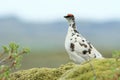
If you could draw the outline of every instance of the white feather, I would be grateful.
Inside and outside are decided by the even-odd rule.
[[[101,54],[92,46],[94,45],[89,44],[89,42],[82,36],[78,33],[75,33],[73,28],[71,27],[73,26],[69,26],[67,35],[65,41],[65,48],[69,55],[71,60],[75,61],[76,63],[80,63],[85,62],[85,61],[90,59],[91,58],[103,58]],[[91,47],[90,46],[92,47],[90,55],[89,53],[85,54],[83,54],[84,49],[85,50],[87,50]],[[73,43],[74,45],[74,51],[71,51],[70,44]],[[85,45],[88,47],[81,46],[80,43]],[[71,35],[74,33],[74,36]],[[83,39],[84,41],[85,42],[82,41]],[[78,35],[80,36],[77,36]]]

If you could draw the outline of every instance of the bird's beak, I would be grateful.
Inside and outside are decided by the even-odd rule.
[[[69,16],[64,16],[64,18],[67,18]]]

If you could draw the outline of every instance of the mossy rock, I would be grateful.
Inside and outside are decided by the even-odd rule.
[[[80,65],[79,64],[69,63],[65,65],[62,65],[58,68],[31,68],[33,69],[19,71],[11,74],[11,80],[120,80],[120,61],[116,61],[115,59],[111,58],[107,59],[95,59],[88,62],[84,63]]]

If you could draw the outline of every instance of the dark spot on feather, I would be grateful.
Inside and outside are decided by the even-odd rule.
[[[82,53],[85,54],[89,51],[84,50]]]
[[[79,35],[76,36],[79,37]]]
[[[87,45],[85,44],[79,43],[80,45],[85,47],[86,49],[87,47]]]
[[[75,42],[77,42],[77,38],[75,36]]]
[[[92,49],[91,43],[89,41],[88,44],[91,49]]]
[[[76,30],[75,22],[72,24],[71,25],[74,30],[75,28]]]
[[[85,40],[82,40],[82,42],[85,42]]]
[[[75,41],[76,42],[77,42],[76,38]]]
[[[71,26],[74,28],[75,28],[75,23]]]
[[[79,44],[82,46],[82,44],[80,42]]]
[[[75,46],[72,42],[70,45],[71,51],[74,51],[74,48]]]
[[[96,58],[96,55],[94,53],[94,58]]]
[[[74,18],[71,19],[74,21]]]
[[[72,33],[72,37],[73,36],[76,34]]]
[[[91,54],[91,49],[88,49],[89,54]]]
[[[75,33],[80,33],[76,30],[74,30]]]
[[[84,47],[87,48],[87,45],[84,44]]]

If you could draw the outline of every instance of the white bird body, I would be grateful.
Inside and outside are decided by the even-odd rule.
[[[68,14],[68,15],[64,17],[68,20],[69,26],[67,34],[65,41],[65,48],[70,57],[70,59],[76,62],[76,63],[80,63],[85,62],[85,61],[90,59],[93,58],[103,58],[101,54],[94,48],[92,44],[88,41],[81,35],[79,33],[76,28],[75,24],[74,17],[72,14]]]

